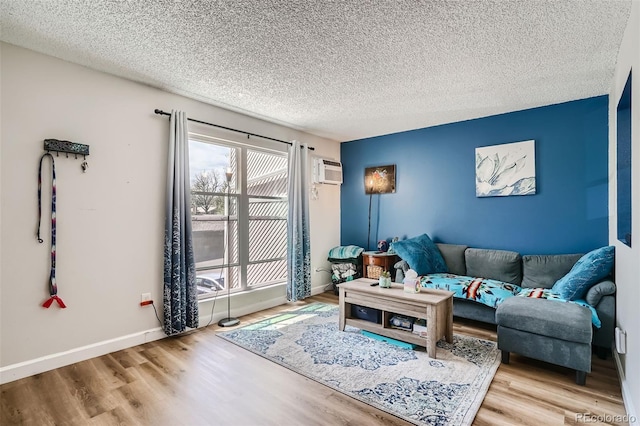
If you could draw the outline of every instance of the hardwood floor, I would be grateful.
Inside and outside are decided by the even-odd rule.
[[[213,325],[183,335],[141,345],[2,385],[0,389],[0,424],[7,425],[325,425],[404,425],[408,423],[317,383],[215,336],[222,328]],[[586,386],[575,385],[573,371],[511,354],[510,364],[500,366],[474,422],[478,425],[555,425],[584,423],[577,415],[587,413],[605,421],[598,424],[617,424],[614,417],[625,415],[618,378],[612,359],[602,360],[594,356],[592,373],[587,376]],[[337,304],[337,297],[329,292],[300,302],[277,307],[241,318],[241,326],[280,312],[317,301]],[[495,326],[455,319],[454,333],[471,335],[489,340],[496,340]]]

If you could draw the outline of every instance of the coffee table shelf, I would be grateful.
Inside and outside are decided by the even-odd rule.
[[[375,323],[369,321],[351,318],[346,318],[346,324],[357,328],[363,330],[367,331],[401,341],[414,344],[419,346],[426,347],[427,343],[426,339],[409,331],[393,328],[385,327],[381,324]]]

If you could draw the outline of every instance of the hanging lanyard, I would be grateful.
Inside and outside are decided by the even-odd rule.
[[[40,236],[40,232],[42,209],[41,205],[42,169],[42,164],[45,157],[51,157],[52,180],[51,185],[51,267],[49,281],[49,289],[50,297],[41,305],[46,308],[50,307],[54,299],[61,308],[66,308],[64,302],[57,295],[57,287],[55,275],[56,263],[56,185],[55,164],[53,156],[49,153],[44,153],[40,159],[38,177],[38,221],[37,238],[39,243],[45,242]]]

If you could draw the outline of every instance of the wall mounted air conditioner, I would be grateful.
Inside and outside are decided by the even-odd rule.
[[[342,170],[342,164],[336,161],[320,158],[316,158],[314,161],[313,183],[317,183],[339,185],[343,183]]]

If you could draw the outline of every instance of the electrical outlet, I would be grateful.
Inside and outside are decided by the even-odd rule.
[[[626,332],[621,329],[617,326],[615,329],[615,341],[616,351],[620,354],[625,354],[626,352]]]
[[[144,302],[146,302],[152,300],[151,297],[151,293],[142,293],[141,296],[141,303]]]

